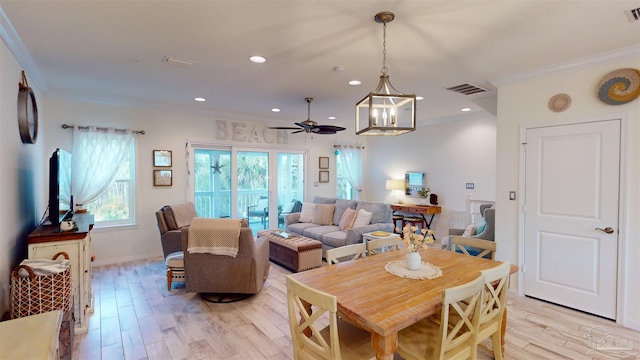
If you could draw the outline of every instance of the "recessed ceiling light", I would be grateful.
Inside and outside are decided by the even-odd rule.
[[[272,108],[271,111],[274,112],[279,112],[282,111],[278,108]]]
[[[328,119],[330,120],[334,120],[337,118],[334,116],[329,116]]]
[[[201,97],[198,97],[194,98],[195,101],[200,102],[205,102],[206,100],[206,99]]]
[[[352,80],[348,82],[349,85],[358,86],[356,85],[361,85],[361,81],[357,80]]]
[[[424,99],[424,97],[420,96],[416,96],[416,100],[418,100],[419,101]]]
[[[343,73],[347,71],[348,70],[344,67],[340,66],[337,66],[333,68],[333,71],[336,73]]]
[[[258,63],[262,63],[266,62],[266,58],[265,58],[261,56],[252,56],[249,58],[251,62]]]
[[[467,112],[471,111],[471,108],[462,108],[461,111],[463,112]]]

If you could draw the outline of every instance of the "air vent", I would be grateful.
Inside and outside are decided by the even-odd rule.
[[[448,90],[459,93],[465,95],[470,95],[474,94],[488,91],[488,90],[472,84],[464,83],[466,84],[462,84],[445,88]]]
[[[632,9],[628,11],[625,12],[630,22],[634,22],[640,20],[640,8],[635,8],[637,9]]]

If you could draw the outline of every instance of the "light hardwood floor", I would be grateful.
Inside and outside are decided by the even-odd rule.
[[[94,268],[93,274],[95,312],[90,316],[88,333],[75,336],[72,359],[148,359],[275,360],[293,359],[287,314],[285,276],[291,272],[272,263],[269,279],[259,294],[243,301],[226,304],[216,304],[203,301],[198,294],[186,293],[182,283],[174,284],[171,292],[167,292],[164,265],[161,259]],[[508,321],[504,359],[640,359],[640,332],[617,326],[614,322],[529,298],[523,298],[510,294],[508,301]],[[492,355],[481,348],[478,359],[492,359]],[[602,345],[610,348],[598,347],[597,341],[601,339],[610,340]]]

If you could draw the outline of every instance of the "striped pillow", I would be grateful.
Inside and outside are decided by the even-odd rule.
[[[357,215],[357,211],[356,210],[351,208],[347,208],[344,212],[339,222],[339,229],[346,232],[348,230],[352,228],[353,224],[355,221]]]

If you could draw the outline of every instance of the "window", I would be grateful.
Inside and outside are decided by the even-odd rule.
[[[89,212],[94,216],[97,227],[101,227],[123,225],[131,225],[135,223],[135,142],[132,140],[129,150],[114,179],[106,191],[93,201],[85,205]]]
[[[337,185],[336,194],[336,198],[347,199],[352,199],[352,187],[348,179],[346,168],[343,162],[343,157],[337,155],[336,160],[336,187]]]

